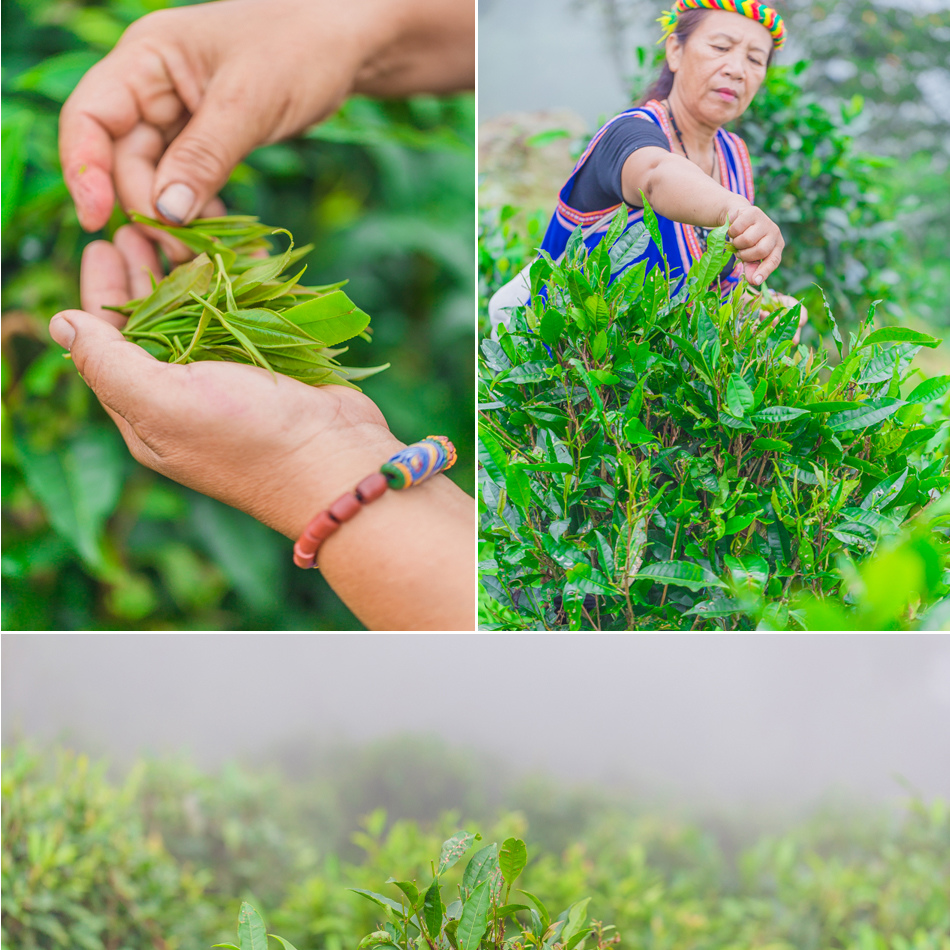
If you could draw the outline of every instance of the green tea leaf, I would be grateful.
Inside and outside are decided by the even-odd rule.
[[[404,905],[384,895],[364,889],[356,888],[347,888],[351,891],[360,895],[384,908],[387,907],[395,911],[401,916],[404,912]],[[242,945],[242,950],[246,949]]]
[[[861,503],[860,508],[868,510],[881,510],[897,497],[904,485],[909,474],[909,468],[905,468],[900,472],[896,473],[884,479],[869,492]]]
[[[510,886],[520,875],[527,863],[527,853],[525,843],[520,839],[512,837],[504,841],[498,854],[498,861],[506,883]]]
[[[505,482],[508,498],[512,504],[524,509],[529,507],[532,501],[531,482],[525,470],[517,465],[512,465],[507,468]]]
[[[553,347],[557,345],[562,335],[565,325],[564,317],[560,312],[552,308],[548,308],[543,315],[540,322],[540,334],[544,342]]]
[[[856,431],[877,424],[890,416],[904,405],[902,400],[886,397],[881,399],[867,401],[860,409],[850,410],[834,413],[828,418],[827,425],[833,431]]]
[[[38,450],[26,439],[16,437],[15,443],[20,464],[30,490],[41,504],[54,529],[71,544],[83,560],[96,570],[106,566],[101,544],[106,517],[114,510],[122,488],[126,453],[117,432],[113,428],[96,427],[83,429],[67,441],[45,451]]]
[[[612,218],[607,231],[601,240],[601,244],[607,249],[612,249],[615,243],[623,232],[627,224],[629,212],[628,207],[623,203]]]
[[[730,413],[736,417],[741,418],[749,414],[754,406],[754,393],[739,373],[734,373],[729,378],[727,385],[726,398]]]
[[[750,416],[751,420],[755,423],[761,425],[775,424],[792,421],[809,413],[806,409],[787,406],[773,406],[758,410]]]
[[[644,193],[640,191],[641,196],[644,216],[643,221],[656,247],[662,252],[663,244],[658,220]]]
[[[939,346],[940,340],[927,334],[905,327],[887,327],[874,331],[858,345],[858,350],[873,344],[894,343],[909,343],[932,348]]]
[[[464,902],[461,916],[456,934],[459,950],[478,950],[482,938],[487,928],[489,914],[491,907],[491,881],[485,879],[472,892]]]
[[[651,442],[658,441],[656,436],[643,423],[639,418],[633,418],[626,421],[623,428],[624,437],[626,441],[633,445],[639,445]]]
[[[354,338],[369,325],[369,317],[355,306],[342,290],[334,292],[311,300],[283,312],[282,316],[326,345],[333,345]]]
[[[920,383],[907,397],[905,401],[910,404],[924,404],[941,399],[950,391],[950,375],[935,376]]]
[[[481,835],[460,831],[445,841],[442,846],[439,863],[437,869],[437,875],[441,875],[447,870],[453,867],[474,842],[481,839]],[[484,433],[479,432],[479,438],[484,440]]]
[[[461,886],[461,892],[464,900],[481,882],[491,880],[499,873],[498,848],[497,844],[493,843],[484,847],[473,855],[464,871]],[[509,467],[509,476],[512,471]]]
[[[275,934],[269,934],[268,936],[276,940],[280,943],[284,950],[296,950],[296,948],[288,941],[284,938]]]
[[[547,931],[551,921],[550,914],[543,902],[533,894],[522,889],[519,891],[524,894],[532,903],[536,909],[540,919],[542,931]]]
[[[695,563],[674,560],[663,562],[653,563],[642,569],[635,576],[639,579],[648,579],[655,583],[680,586],[696,591],[712,586],[717,587],[725,586],[719,579]]]
[[[428,933],[437,941],[441,933],[444,909],[441,897],[438,876],[431,883],[424,896],[423,915]]]
[[[608,256],[611,264],[612,273],[617,274],[647,250],[650,242],[650,235],[646,227],[641,221],[627,228],[610,249]]]
[[[192,293],[199,295],[206,293],[210,286],[216,266],[205,254],[199,254],[196,258],[175,268],[171,273],[159,283],[150,295],[137,303],[130,316],[124,330],[129,331],[138,328],[142,328],[159,314],[180,304]]]
[[[391,877],[385,882],[393,884],[397,887],[404,893],[409,901],[410,906],[415,909],[419,901],[419,893],[418,889],[414,883],[407,881],[400,881]]]
[[[254,908],[248,902],[242,902],[238,920],[238,933],[241,950],[267,950],[267,936],[263,920]]]

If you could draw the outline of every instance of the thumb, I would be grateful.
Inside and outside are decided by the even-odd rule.
[[[69,351],[79,373],[113,417],[119,416],[126,419],[141,417],[144,405],[158,385],[156,378],[163,365],[139,346],[125,339],[120,331],[106,320],[81,310],[68,310],[57,314],[51,319],[49,330],[52,338]]]
[[[167,148],[157,166],[153,190],[155,207],[161,216],[176,224],[187,224],[216,195],[242,158],[266,139],[264,123],[258,121],[268,111],[254,108],[253,101],[260,101],[243,77],[219,75],[212,81],[197,111]]]

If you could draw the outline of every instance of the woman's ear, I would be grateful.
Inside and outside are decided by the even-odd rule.
[[[675,33],[671,33],[667,38],[665,47],[666,51],[666,62],[671,72],[675,74],[680,66],[682,60],[683,46],[679,38]]]

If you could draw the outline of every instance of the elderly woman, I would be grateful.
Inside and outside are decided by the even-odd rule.
[[[754,202],[754,185],[747,147],[740,138],[722,127],[742,116],[764,79],[773,54],[785,41],[784,21],[771,7],[747,0],[680,0],[660,19],[666,35],[666,60],[661,74],[640,105],[611,118],[593,137],[563,188],[541,248],[556,259],[563,254],[570,234],[581,225],[588,248],[600,242],[616,210],[628,206],[628,228],[643,220],[642,192],[657,215],[672,278],[680,280],[705,250],[708,231],[727,222],[738,261],[732,259],[719,278],[734,285],[744,273],[752,285],[761,285],[780,263],[784,241],[777,225]],[[508,321],[503,310],[524,301],[524,282],[516,279],[491,301],[492,324]],[[648,270],[661,263],[660,251],[652,241],[639,260],[646,260]],[[797,302],[777,293],[778,302],[787,307]],[[801,323],[808,319],[803,309]]]

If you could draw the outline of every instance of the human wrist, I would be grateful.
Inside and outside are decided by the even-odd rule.
[[[718,220],[719,226],[729,225],[733,224],[740,213],[748,208],[753,207],[752,202],[742,196],[730,192],[723,203]]]
[[[267,501],[266,510],[257,517],[287,537],[296,539],[316,513],[327,508],[342,495],[351,490],[365,477],[375,471],[405,444],[396,439],[385,425],[367,422],[354,425],[334,436],[332,448],[323,434],[298,447],[278,464],[279,486]]]

